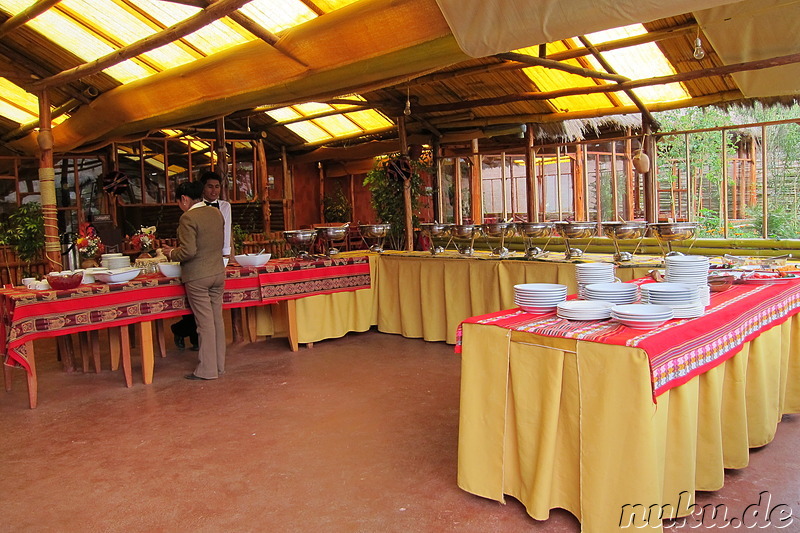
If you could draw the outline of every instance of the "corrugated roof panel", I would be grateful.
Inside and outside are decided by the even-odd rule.
[[[376,130],[390,126],[395,124],[379,112],[372,110],[363,110],[344,114],[346,117],[354,122],[366,131]]]
[[[323,12],[327,13],[356,2],[360,0],[314,0],[314,4],[318,6]]]
[[[131,44],[154,34],[161,30],[159,26],[151,22],[147,22],[133,13],[112,2],[104,2],[103,9],[97,9],[98,0],[63,0],[58,6],[79,14],[82,20],[96,28],[102,35],[108,35],[123,46]],[[191,62],[199,57],[174,43],[170,43],[141,55],[162,70]]]
[[[313,120],[313,122],[335,137],[339,136],[350,135],[363,132],[362,128],[341,115],[332,115],[334,116],[323,117]]]
[[[70,18],[63,15],[54,9],[50,9],[27,23],[31,28],[48,37],[83,60],[89,62],[112,52],[116,49],[90,33]],[[129,60],[104,70],[107,74],[124,83],[148,76],[153,73],[148,69]],[[30,2],[22,0],[0,0],[0,7],[11,13],[17,13],[26,7]],[[97,3],[106,3],[102,0],[97,0]]]
[[[332,136],[316,125],[309,121],[302,122],[286,125],[286,127],[304,139],[308,142],[314,142],[332,138]]]
[[[25,91],[18,86],[4,78],[0,78],[0,115],[19,123],[23,123],[38,119],[38,98],[32,94]]]
[[[184,37],[183,39],[204,53],[209,55],[254,39],[252,35],[226,19],[220,19]],[[169,27],[197,13],[199,8],[184,5],[174,2],[165,2],[161,0],[136,0],[136,5],[161,23],[164,27]]]
[[[267,111],[266,114],[275,120],[279,122],[290,120],[304,116],[294,109],[290,107],[284,107]]]
[[[333,109],[329,104],[316,102],[306,102],[308,103],[299,104],[292,107],[304,116],[306,116],[318,113],[330,111]]]
[[[317,17],[311,9],[299,0],[253,0],[241,8],[240,12],[244,14],[271,32],[277,33],[283,30],[297,25]]]

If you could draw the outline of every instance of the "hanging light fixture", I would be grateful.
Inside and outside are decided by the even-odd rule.
[[[694,44],[693,56],[697,61],[702,60],[705,56],[705,52],[702,46],[702,41],[700,37],[700,31],[698,26],[698,32]]]
[[[405,107],[403,112],[405,116],[410,116],[411,114],[410,90],[408,87],[407,89],[407,100],[405,104]]]

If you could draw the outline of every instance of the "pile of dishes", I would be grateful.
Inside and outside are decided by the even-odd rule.
[[[587,285],[601,283],[612,283],[616,281],[615,274],[615,265],[611,263],[583,263],[575,265],[575,270],[576,279],[578,286],[578,298],[585,298],[584,292]]]
[[[127,268],[131,267],[131,262],[129,257],[124,255],[121,253],[106,253],[101,255],[101,264],[104,269],[114,269]]]
[[[698,296],[704,306],[709,305],[710,301],[710,292],[708,284],[709,261],[708,257],[696,255],[686,255],[684,256],[669,256],[665,258],[665,281],[675,283],[690,285],[697,287],[699,291]]]
[[[514,302],[525,311],[534,314],[543,314],[555,311],[559,303],[566,301],[567,290],[567,286],[559,284],[533,283],[528,284],[520,284],[514,286]]]
[[[626,283],[597,283],[587,285],[584,290],[584,300],[597,300],[620,305],[625,304],[630,304],[636,301],[638,297],[637,290],[637,285]]]
[[[672,319],[674,315],[672,308],[668,306],[648,304],[630,304],[626,305],[617,305],[612,308],[611,312],[611,316],[620,323],[629,327],[639,329],[652,329],[659,326],[668,320]]]
[[[611,318],[611,310],[615,304],[608,302],[584,300],[570,300],[561,302],[557,306],[557,317],[571,320],[601,320]]]
[[[644,303],[667,306],[673,309],[674,318],[695,318],[703,315],[705,311],[705,307],[700,298],[700,290],[698,286],[678,283],[665,282],[663,283],[654,283],[646,284],[641,287],[641,302]]]

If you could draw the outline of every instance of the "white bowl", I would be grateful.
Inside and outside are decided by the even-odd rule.
[[[130,281],[138,276],[141,272],[141,268],[122,268],[118,269],[108,270],[94,273],[94,277],[98,281],[109,284],[116,284]]]
[[[167,277],[172,278],[176,278],[180,277],[181,273],[181,266],[179,262],[159,262],[158,267],[162,274]]]
[[[247,254],[235,255],[235,259],[238,264],[242,266],[253,267],[259,267],[264,265],[268,262],[271,257],[271,253],[267,253],[263,254]]]

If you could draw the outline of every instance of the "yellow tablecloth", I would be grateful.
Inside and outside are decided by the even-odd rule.
[[[716,490],[723,486],[724,468],[742,468],[748,465],[749,449],[771,442],[782,414],[800,411],[800,317],[796,316],[747,343],[742,351],[725,363],[658,397],[658,405],[652,403],[648,358],[642,350],[509,331],[492,325],[464,324],[458,467],[458,485],[468,492],[502,502],[507,494],[519,499],[533,518],[547,520],[551,508],[564,508],[580,519],[585,533],[604,533],[620,530],[620,521],[643,525],[643,508],[671,504],[684,516],[696,490]],[[660,531],[660,520],[651,518],[647,531]]]
[[[377,273],[379,282],[372,286],[377,288],[377,323],[379,331],[432,341],[444,341],[455,344],[457,327],[464,319],[514,307],[513,285],[523,283],[560,283],[568,286],[568,293],[576,293],[578,288],[575,278],[575,263],[557,259],[564,254],[551,254],[554,258],[544,261],[537,261],[488,259],[486,255],[481,254],[473,258],[460,257],[456,254],[445,254],[433,257],[430,253],[386,252],[379,257]],[[632,266],[617,268],[617,276],[623,281],[628,281],[645,275],[658,264],[658,258],[648,258]],[[610,260],[610,255],[588,254],[583,261]]]

